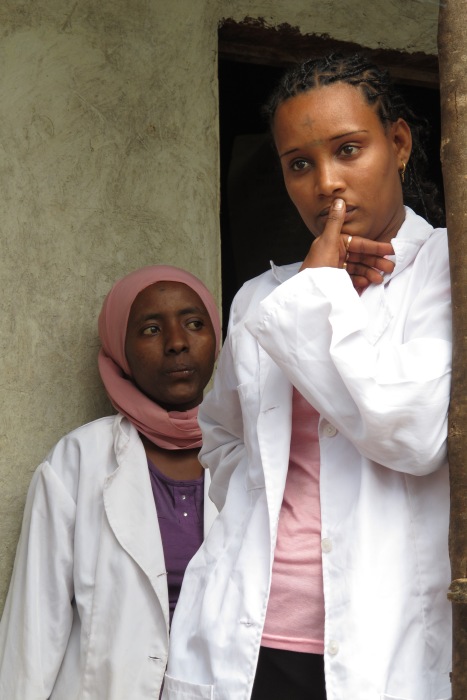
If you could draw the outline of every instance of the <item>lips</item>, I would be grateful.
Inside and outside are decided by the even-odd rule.
[[[169,376],[188,376],[193,373],[194,373],[195,369],[191,366],[183,365],[178,365],[165,370],[165,374]]]
[[[320,217],[327,218],[329,214],[331,206],[328,206],[319,212],[318,216]],[[346,205],[346,215],[356,210],[357,207],[350,205]]]

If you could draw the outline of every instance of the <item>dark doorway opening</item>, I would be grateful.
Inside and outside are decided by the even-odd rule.
[[[261,109],[283,70],[275,67],[221,60],[219,64],[221,188],[221,233],[223,316],[225,326],[233,296],[245,281],[268,269],[270,259],[281,265],[301,258],[309,247],[310,235],[287,196],[280,169]]]
[[[244,282],[268,269],[270,259],[279,264],[285,264],[302,259],[309,248],[311,235],[288,199],[275,153],[261,109],[289,61],[275,60],[268,65],[253,62],[251,56],[243,61],[221,53],[219,63],[220,149],[221,165],[221,246],[224,332],[227,325],[230,306],[234,295]],[[440,132],[439,93],[436,74],[431,73],[431,78],[421,80],[414,67],[412,81],[409,71],[395,76],[395,81],[416,114],[425,116],[431,126],[431,136],[428,146],[430,177],[437,185],[442,196],[442,180],[439,154]],[[374,58],[381,64],[380,55]]]

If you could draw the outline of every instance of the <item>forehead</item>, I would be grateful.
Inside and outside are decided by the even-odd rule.
[[[336,83],[331,85],[315,88],[291,98],[280,104],[276,111],[273,128],[274,137],[279,151],[284,147],[283,141],[296,138],[302,138],[307,136],[318,141],[338,135],[354,131],[379,129],[383,128],[380,120],[374,108],[368,104],[360,89],[345,83]]]
[[[130,314],[130,319],[135,318],[140,315],[150,313],[159,314],[171,312],[175,313],[190,309],[196,308],[203,312],[207,313],[204,305],[198,294],[186,284],[180,282],[164,281],[160,281],[147,287],[138,294],[131,307]]]

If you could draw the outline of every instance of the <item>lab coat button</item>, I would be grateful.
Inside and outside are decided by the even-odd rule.
[[[328,645],[327,649],[329,654],[334,656],[338,653],[339,649],[339,645],[337,641],[335,640],[331,640]]]
[[[323,432],[326,437],[334,437],[337,433],[338,432],[336,428],[332,424],[328,423],[326,423],[323,428]]]
[[[333,548],[332,541],[328,538],[323,538],[321,542],[322,552],[324,553],[328,553],[332,551],[332,546]]]

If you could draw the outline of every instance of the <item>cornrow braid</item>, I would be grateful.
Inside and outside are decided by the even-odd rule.
[[[263,112],[267,119],[272,130],[276,111],[280,104],[293,97],[316,88],[339,82],[343,82],[358,88],[364,96],[368,104],[374,107],[384,127],[402,117],[409,125],[412,135],[412,154],[406,169],[403,190],[404,202],[435,226],[443,226],[445,219],[444,213],[438,202],[438,193],[435,184],[426,179],[426,173],[428,161],[425,150],[425,142],[430,128],[427,121],[416,116],[392,83],[388,72],[378,67],[361,54],[344,55],[339,53],[333,53],[321,58],[308,60],[286,72],[264,107]]]

